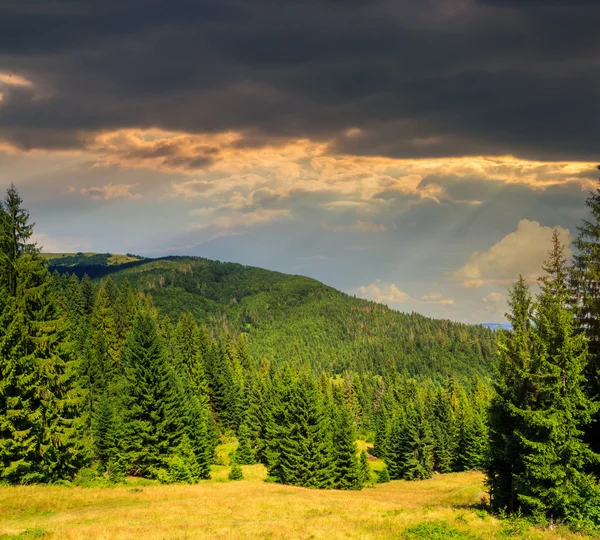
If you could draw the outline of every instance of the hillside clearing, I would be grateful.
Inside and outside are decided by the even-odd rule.
[[[517,538],[530,539],[585,538],[565,531],[537,530],[519,521],[501,521],[473,507],[485,496],[482,474],[474,472],[439,475],[428,481],[414,482],[396,481],[358,492],[320,491],[261,482],[267,474],[261,465],[242,467],[247,481],[227,482],[227,467],[218,467],[211,480],[195,485],[133,485],[111,488],[91,488],[52,486],[0,487],[0,538],[59,538],[63,539],[128,538],[160,539],[171,538],[404,538],[453,538],[458,539]]]

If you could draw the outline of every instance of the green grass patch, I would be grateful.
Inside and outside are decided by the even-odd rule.
[[[431,540],[475,540],[481,538],[451,526],[447,522],[441,521],[433,521],[420,523],[405,530],[402,536],[403,539],[410,540],[424,539]]]

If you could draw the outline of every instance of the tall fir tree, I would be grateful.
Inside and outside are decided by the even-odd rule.
[[[486,474],[492,508],[498,510],[507,509],[510,513],[519,509],[518,490],[518,482],[526,473],[523,457],[524,449],[519,434],[525,431],[524,419],[516,412],[531,409],[535,404],[534,372],[533,368],[534,346],[532,319],[533,313],[533,302],[529,288],[523,276],[519,276],[518,280],[509,293],[509,311],[506,316],[511,329],[499,331],[498,347],[499,355],[495,391],[490,407],[489,455],[487,461]]]
[[[331,436],[328,419],[323,410],[321,399],[314,379],[305,373],[294,381],[287,405],[272,441],[278,449],[272,455],[269,472],[279,483],[289,484],[317,488],[331,488],[334,484],[334,465],[331,458]]]
[[[255,463],[255,456],[250,441],[250,431],[245,423],[242,423],[238,431],[237,436],[239,444],[235,452],[236,460],[239,465],[251,465]]]
[[[433,439],[430,427],[425,416],[421,405],[410,402],[392,424],[387,463],[390,475],[393,479],[419,480],[430,478],[433,473]]]
[[[334,466],[334,487],[338,489],[360,489],[364,482],[361,476],[361,471],[357,457],[357,451],[354,425],[351,413],[344,408],[340,408],[337,412],[333,426],[334,430],[333,435],[332,455]]]
[[[586,202],[589,212],[589,218],[584,220],[578,228],[578,236],[573,243],[576,251],[573,259],[573,263],[569,270],[569,281],[572,301],[579,331],[584,333],[588,338],[589,361],[586,371],[586,378],[585,385],[589,396],[600,396],[600,181],[598,185],[589,195]],[[594,420],[586,429],[586,440],[596,453],[600,453],[600,412],[594,416]],[[600,475],[600,463],[593,467],[596,475]]]
[[[121,450],[129,472],[141,476],[157,476],[159,470],[165,468],[168,457],[174,453],[185,432],[186,403],[181,384],[172,368],[165,357],[162,343],[157,331],[157,325],[153,317],[147,313],[141,313],[136,318],[131,332],[125,342],[122,355],[124,372],[122,403],[123,407],[123,435],[121,443]]]
[[[536,402],[532,409],[516,411],[526,426],[518,434],[523,445],[526,475],[519,483],[519,503],[526,512],[536,516],[577,523],[592,519],[600,526],[600,490],[594,477],[585,472],[587,465],[598,461],[598,457],[583,440],[583,427],[590,424],[593,416],[598,410],[598,404],[585,395],[584,386],[588,355],[586,336],[576,333],[572,309],[569,304],[569,294],[563,246],[555,229],[548,258],[543,267],[545,274],[541,279],[541,289],[537,299],[534,320],[534,332],[536,351],[534,367]]]
[[[15,483],[49,482],[72,478],[88,457],[88,449],[83,438],[81,416],[82,395],[76,384],[76,363],[72,356],[66,333],[68,326],[65,315],[60,313],[49,274],[36,246],[30,240],[33,230],[28,213],[22,206],[22,200],[15,188],[10,186],[0,210],[0,258],[2,269],[0,276],[0,300],[2,309],[0,323],[0,480]]]

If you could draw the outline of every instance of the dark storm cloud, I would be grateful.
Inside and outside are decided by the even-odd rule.
[[[156,127],[193,132],[214,132],[232,129],[245,132],[240,145],[266,144],[274,138],[301,137],[333,141],[332,151],[403,157],[424,157],[475,154],[512,154],[527,158],[596,160],[598,149],[597,120],[600,112],[600,40],[598,29],[600,2],[526,2],[439,0],[326,2],[281,0],[184,0],[169,2],[153,0],[4,1],[0,7],[0,72],[14,72],[33,80],[33,87],[0,86],[0,134],[22,147],[71,147],[85,144],[87,132],[125,127]],[[362,132],[348,137],[343,132],[357,126]]]

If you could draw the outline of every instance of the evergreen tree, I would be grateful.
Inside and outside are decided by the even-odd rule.
[[[433,471],[433,440],[430,428],[420,405],[409,403],[404,411],[397,419],[392,429],[392,435],[390,441],[389,463],[387,463],[391,477],[395,479],[413,480],[431,478]]]
[[[569,270],[571,296],[577,323],[578,330],[584,333],[588,338],[589,361],[586,369],[586,377],[585,386],[589,396],[600,396],[600,184],[593,190],[585,201],[591,215],[577,228],[579,234],[573,244],[576,250],[572,266]],[[586,439],[594,451],[600,454],[600,413],[594,415],[594,420],[586,429]],[[600,475],[600,464],[593,467],[596,475]]]
[[[136,317],[132,331],[126,339],[123,349],[124,379],[123,384],[123,430],[122,449],[128,469],[132,474],[144,476],[156,476],[159,470],[164,468],[168,458],[175,450],[180,443],[185,431],[185,403],[181,385],[171,367],[164,356],[163,345],[158,335],[156,322],[150,314],[142,313]]]
[[[266,437],[268,414],[268,404],[267,399],[269,392],[268,388],[269,382],[266,374],[253,372],[247,379],[247,393],[248,407],[246,411],[244,424],[248,429],[251,448],[259,462],[266,464]]]
[[[242,480],[244,479],[242,470],[240,466],[237,462],[238,461],[233,460],[230,472],[228,476],[229,480],[235,481]]]
[[[76,385],[76,364],[70,353],[66,332],[68,327],[65,317],[60,314],[48,271],[35,246],[30,241],[33,228],[18,192],[12,185],[7,192],[0,214],[0,262],[2,269],[0,276],[0,421],[0,480],[15,483],[51,482],[71,478],[87,460],[88,449],[82,436],[82,424],[80,414],[82,396]]]
[[[331,435],[328,429],[329,424],[322,408],[321,398],[318,392],[314,379],[304,374],[294,382],[288,403],[281,424],[277,426],[276,441],[277,451],[272,457],[269,472],[280,483],[319,488],[333,487],[335,475],[331,457]]]
[[[385,467],[379,472],[377,482],[380,483],[386,483],[390,482],[390,476],[387,467]]]
[[[517,511],[519,507],[517,492],[517,483],[526,474],[523,460],[524,448],[518,434],[525,431],[524,421],[517,411],[531,409],[535,404],[535,398],[533,362],[534,351],[531,319],[533,311],[533,302],[525,278],[521,275],[509,294],[508,304],[510,309],[506,316],[511,326],[511,331],[500,331],[498,340],[499,360],[497,381],[495,385],[495,394],[490,405],[490,434],[489,453],[486,473],[492,508],[496,510],[507,509],[511,512]]]
[[[96,456],[105,469],[110,472],[111,468],[115,466],[118,457],[117,450],[119,439],[118,425],[117,420],[109,394],[105,393],[100,399],[94,416],[93,425],[94,447]]]
[[[371,475],[370,468],[367,451],[363,450],[360,455],[359,465],[360,477],[361,484],[362,486],[371,484]]]
[[[585,378],[584,374],[588,359],[586,337],[575,333],[573,314],[570,308],[563,246],[555,229],[548,258],[543,267],[545,274],[541,279],[541,289],[536,304],[534,335],[537,352],[533,368],[536,394],[535,408],[517,411],[525,426],[518,434],[524,449],[525,476],[519,483],[519,503],[527,513],[548,518],[576,522],[593,520],[600,525],[600,492],[596,480],[584,471],[587,465],[598,461],[598,457],[582,439],[582,428],[590,423],[593,415],[598,411],[598,405],[586,396],[584,390]]]
[[[334,465],[334,487],[338,489],[360,489],[364,482],[356,455],[357,451],[355,439],[354,424],[350,413],[344,408],[340,408],[337,412],[334,426],[332,454]]]
[[[455,428],[455,421],[452,408],[450,402],[450,396],[445,388],[439,388],[436,393],[433,402],[432,429],[432,433],[434,441],[434,468],[437,472],[444,473],[451,472],[454,458],[456,454],[456,442],[454,436]]]
[[[245,423],[242,423],[238,431],[237,437],[239,442],[239,444],[235,452],[237,464],[245,465],[251,465],[255,463],[255,457],[250,442],[250,432]]]
[[[200,402],[208,404],[208,385],[204,370],[204,362],[200,345],[200,331],[194,318],[190,312],[185,312],[181,316],[175,329],[173,337],[174,344],[173,351],[174,356],[173,360],[173,364],[179,373],[185,373],[189,380],[194,394]]]

